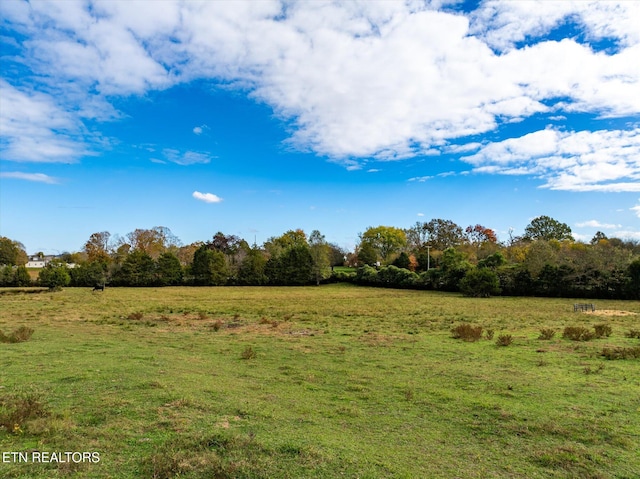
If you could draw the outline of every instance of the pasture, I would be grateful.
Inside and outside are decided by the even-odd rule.
[[[25,342],[0,342],[0,476],[8,478],[82,477],[87,478],[336,478],[640,478],[640,358],[608,360],[601,356],[604,348],[637,348],[640,342],[631,332],[640,330],[640,302],[596,301],[596,312],[573,312],[574,300],[539,298],[464,298],[457,294],[370,288],[336,284],[318,287],[247,287],[108,289],[103,292],[68,288],[61,292],[0,290],[0,329],[6,336],[23,325],[34,332]],[[611,335],[577,342],[561,337],[565,326],[581,326],[593,331],[593,325],[610,325]],[[98,461],[33,461],[32,452],[98,452]],[[480,341],[453,339],[451,329],[464,324],[484,328]],[[512,343],[499,347],[495,340],[510,334]],[[542,329],[556,332],[550,339],[539,339]],[[6,454],[24,451],[27,462]]]

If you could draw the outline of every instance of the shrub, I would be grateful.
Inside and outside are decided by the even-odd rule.
[[[568,339],[575,341],[587,341],[595,338],[595,334],[588,329],[584,327],[578,326],[568,326],[564,329],[562,337]]]
[[[540,330],[540,334],[538,338],[538,339],[543,340],[550,340],[554,337],[556,332],[554,329],[548,328],[544,328]]]
[[[216,332],[219,331],[223,324],[223,322],[219,319],[212,323],[210,327]]]
[[[509,334],[503,334],[498,337],[496,341],[496,345],[499,346],[507,346],[513,343],[513,336]]]
[[[24,391],[2,397],[0,397],[0,428],[4,429],[8,432],[18,432],[22,430],[21,428],[26,420],[47,416],[48,412],[42,399],[40,394],[35,392]]]
[[[460,291],[466,296],[475,297],[489,297],[492,295],[498,294],[501,292],[499,279],[496,273],[490,269],[486,268],[472,269],[463,277],[459,284]]]
[[[494,336],[494,330],[490,329],[487,329],[485,333],[485,336],[487,340],[492,340]]]
[[[624,359],[629,359],[640,358],[640,346],[627,348],[623,347],[603,348],[601,355],[609,360]]]
[[[241,354],[241,358],[247,360],[254,359],[258,356],[256,352],[251,346],[247,346],[243,351]]]
[[[594,325],[595,334],[596,338],[608,337],[612,334],[612,329],[610,325],[606,324],[596,324],[598,325]]]
[[[462,339],[463,341],[472,342],[478,341],[482,337],[482,333],[483,329],[481,326],[474,326],[467,324],[462,324],[455,327],[451,330],[452,337],[456,339]]]
[[[17,329],[8,335],[6,335],[0,330],[0,342],[5,343],[15,343],[27,341],[32,335],[34,331],[33,329],[25,326],[22,326]]]
[[[134,313],[130,313],[127,318],[131,320],[140,320],[144,317],[144,313],[140,312],[132,312]]]
[[[625,333],[625,337],[629,338],[633,338],[640,339],[640,330],[636,330],[632,329]]]

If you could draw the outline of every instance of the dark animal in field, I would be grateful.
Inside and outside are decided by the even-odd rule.
[[[104,291],[105,285],[103,284],[101,285],[95,285],[92,291],[98,291],[96,290]]]

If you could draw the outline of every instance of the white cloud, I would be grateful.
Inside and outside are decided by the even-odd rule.
[[[8,178],[25,180],[35,182],[40,182],[50,184],[55,184],[59,183],[59,179],[40,173],[35,173],[13,172],[0,172],[0,178]]]
[[[359,167],[358,159],[394,160],[449,151],[469,152],[479,145],[448,146],[454,140],[495,130],[501,122],[511,122],[542,113],[592,112],[604,116],[636,115],[640,112],[639,29],[640,9],[637,2],[484,2],[473,16],[435,10],[441,2],[286,2],[271,0],[256,2],[181,2],[176,0],[150,5],[142,1],[88,3],[82,2],[2,2],[2,17],[26,37],[22,59],[51,90],[48,102],[62,91],[76,110],[65,104],[66,120],[76,124],[86,117],[112,118],[116,113],[107,106],[112,98],[157,90],[200,79],[211,79],[249,92],[252,97],[269,105],[292,126],[291,145],[323,155],[354,169]],[[88,151],[77,138],[48,134],[44,134],[40,153],[30,153],[28,134],[15,133],[11,144],[25,146],[12,150],[12,157],[24,161],[41,161],[51,149],[54,157],[80,158]],[[620,45],[615,54],[598,53],[574,40],[544,41],[526,48],[516,48],[519,40],[541,37],[569,17],[583,26],[589,39],[613,38]],[[179,160],[184,164],[204,162],[196,157]],[[572,185],[548,183],[551,188],[564,189]],[[203,134],[203,126],[196,126],[193,134]],[[591,189],[604,186],[591,182]]]
[[[1,148],[3,160],[50,163],[59,162],[73,163],[81,157],[92,154],[82,134],[83,126],[77,117],[59,106],[51,96],[35,91],[23,91],[0,79],[0,96],[2,103],[0,110],[0,134],[2,138]]]
[[[369,173],[372,173],[379,172],[382,170],[373,168],[366,171]]]
[[[590,220],[584,222],[576,223],[576,227],[586,227],[606,229],[617,229],[623,226],[619,224],[602,223],[596,220]]]
[[[213,156],[203,153],[195,152],[191,151],[181,152],[179,150],[171,149],[164,149],[163,154],[167,161],[185,166],[196,164],[209,164]]]
[[[422,176],[420,177],[413,177],[408,179],[407,181],[412,182],[425,182],[429,180],[434,178],[434,176]]]
[[[615,237],[623,239],[632,240],[640,240],[640,231],[624,230],[622,231],[617,231],[614,233]]]
[[[588,40],[598,40],[611,37],[624,46],[634,45],[640,43],[640,35],[637,22],[640,15],[640,8],[637,2],[621,1],[554,1],[535,0],[509,1],[489,0],[482,3],[481,8],[472,14],[471,32],[478,35],[494,48],[501,50],[512,50],[516,43],[529,39],[542,38],[554,28],[568,20],[579,24],[585,30]]]
[[[630,210],[635,212],[636,216],[638,216],[640,219],[640,202],[639,204],[631,208],[630,209]]]
[[[209,130],[209,128],[206,124],[202,124],[204,125],[194,127],[193,129],[193,133],[199,136],[203,134],[205,130]]]
[[[480,173],[515,175],[535,175],[547,182],[541,186],[555,190],[578,191],[597,191],[620,192],[640,191],[640,127],[630,131],[616,130],[565,132],[553,129],[542,130],[519,137],[485,145],[475,154],[461,159],[475,166],[474,171]]]
[[[425,215],[422,213],[417,213],[418,218],[419,217],[423,217]]]
[[[203,193],[196,191],[194,191],[192,195],[195,199],[202,201],[206,203],[219,203],[223,201],[223,199],[214,194],[210,193]]]

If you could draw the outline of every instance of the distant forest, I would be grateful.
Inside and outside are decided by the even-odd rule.
[[[217,232],[211,240],[184,245],[165,227],[138,229],[122,237],[105,232],[92,233],[81,252],[65,253],[48,262],[33,282],[25,265],[28,259],[22,243],[0,236],[0,286],[45,286],[53,290],[63,287],[125,286],[136,287],[184,285],[201,286],[316,285],[329,282],[344,282],[381,287],[457,291],[468,296],[484,297],[498,295],[640,299],[640,242],[608,237],[599,231],[589,243],[574,240],[569,226],[547,216],[541,216],[531,221],[521,236],[510,236],[507,242],[499,242],[493,230],[478,224],[463,228],[451,221],[439,219],[418,223],[407,229],[385,226],[370,227],[360,235],[355,251],[347,251],[327,241],[319,231],[290,230],[258,246],[236,236]]]

